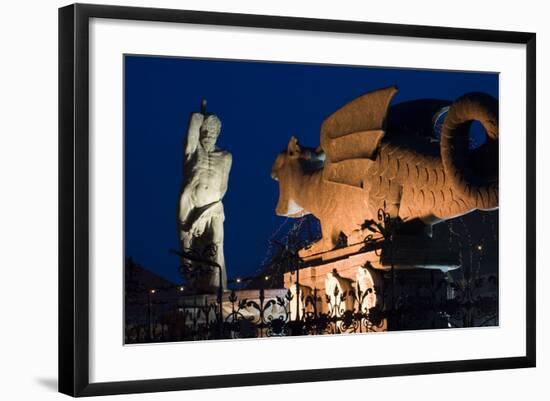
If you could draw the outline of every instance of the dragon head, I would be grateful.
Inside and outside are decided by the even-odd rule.
[[[276,209],[276,214],[280,216],[295,217],[301,217],[309,213],[306,209],[308,205],[302,205],[300,198],[300,191],[303,187],[301,178],[321,168],[324,160],[324,154],[313,149],[303,148],[298,144],[297,138],[293,136],[290,139],[286,149],[278,155],[272,167],[271,176],[273,179],[279,182],[279,197]]]
[[[280,216],[296,217],[300,217],[304,214],[304,209],[295,201],[295,185],[297,176],[302,174],[300,166],[301,150],[296,137],[292,136],[288,144],[287,149],[278,155],[272,167],[271,176],[274,180],[279,182],[279,197],[276,208],[276,214]]]

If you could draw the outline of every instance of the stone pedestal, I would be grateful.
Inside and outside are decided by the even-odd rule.
[[[397,235],[391,243],[377,235],[370,241],[352,245],[317,254],[310,254],[300,251],[300,255],[307,254],[301,257],[303,267],[318,266],[331,262],[344,261],[345,264],[364,264],[368,262],[375,270],[391,270],[393,260],[393,267],[400,270],[423,268],[445,271],[453,270],[460,267],[458,254],[449,250],[449,244],[423,235],[419,236]]]
[[[299,270],[290,272],[284,274],[284,287],[290,289],[295,298],[289,304],[295,317],[297,312],[310,313],[314,310],[318,312],[341,317],[348,311],[366,314],[374,308],[386,312],[396,309],[408,307],[415,310],[433,297],[449,299],[451,295],[446,284],[447,272],[460,267],[458,255],[450,253],[447,244],[439,243],[429,238],[400,236],[390,244],[379,239],[367,244],[356,245],[302,258],[303,265]],[[384,320],[376,331],[394,330],[410,328],[414,328],[414,321],[407,321],[407,314]],[[414,320],[413,314],[409,316]],[[298,291],[300,296],[295,296]]]

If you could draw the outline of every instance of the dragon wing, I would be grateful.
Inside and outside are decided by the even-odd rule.
[[[325,119],[321,127],[321,147],[326,156],[323,172],[323,178],[328,181],[361,188],[365,173],[372,162],[379,144],[385,133],[384,124],[389,105],[397,90],[396,86],[390,87],[370,92],[355,99],[344,106]]]

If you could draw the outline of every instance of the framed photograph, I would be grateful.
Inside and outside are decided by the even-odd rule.
[[[161,9],[75,4],[59,9],[59,392],[82,396],[535,367],[535,33]]]

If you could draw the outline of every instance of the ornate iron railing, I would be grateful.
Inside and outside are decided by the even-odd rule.
[[[381,209],[377,217],[378,221],[366,222],[367,228],[376,235],[366,238],[364,252],[374,251],[379,257],[382,244],[389,255],[390,269],[383,273],[381,288],[358,288],[339,293],[337,286],[330,295],[313,287],[311,293],[304,294],[297,280],[295,295],[289,290],[240,290],[212,295],[187,295],[170,287],[161,289],[155,294],[138,287],[126,288],[126,318],[125,343],[132,343],[250,338],[288,336],[365,333],[380,331],[460,328],[498,325],[498,280],[495,274],[480,274],[479,269],[474,272],[467,265],[461,277],[436,270],[416,269],[405,271],[396,271],[393,261],[395,232],[402,222]],[[210,260],[212,255],[197,255],[191,252],[178,252],[184,262]],[[182,263],[182,273],[188,278],[205,271]],[[295,262],[297,277],[300,267]]]
[[[493,275],[482,277],[468,283],[451,282],[445,274],[435,271],[423,274],[424,282],[411,284],[410,272],[388,272],[384,278],[384,289],[369,288],[364,291],[335,292],[333,297],[314,289],[312,294],[301,297],[300,316],[296,319],[295,301],[290,291],[273,296],[265,296],[270,290],[259,289],[251,298],[251,291],[247,290],[248,297],[239,298],[239,290],[224,294],[221,307],[217,296],[190,297],[185,295],[161,298],[160,290],[156,295],[159,299],[149,296],[140,300],[127,303],[125,343],[132,343],[252,338],[288,336],[364,333],[380,331],[457,328],[498,325],[497,279]],[[372,293],[376,295],[377,305],[367,309],[363,300]]]

